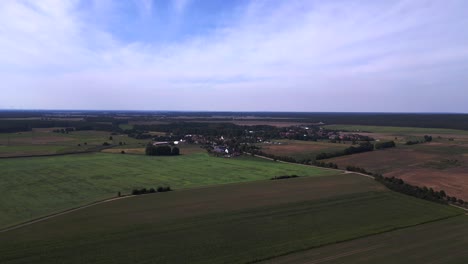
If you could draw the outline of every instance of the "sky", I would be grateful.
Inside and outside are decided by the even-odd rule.
[[[83,109],[108,110],[276,111],[339,112],[468,112],[468,0],[431,0],[383,1],[367,0],[288,1],[155,0],[0,0],[0,109]]]

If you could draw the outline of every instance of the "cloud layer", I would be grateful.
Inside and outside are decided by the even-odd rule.
[[[224,9],[204,1],[182,1],[163,2],[147,0],[123,1],[100,0],[90,1],[69,0],[17,1],[0,1],[0,75],[2,82],[0,108],[69,109],[206,110],[301,111],[371,111],[468,112],[468,30],[467,1],[266,1],[241,2]]]

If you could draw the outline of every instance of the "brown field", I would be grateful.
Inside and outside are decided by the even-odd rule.
[[[468,201],[468,149],[463,145],[452,143],[452,144],[437,142],[409,146],[400,146],[396,148],[363,153],[339,157],[327,160],[338,164],[340,168],[344,168],[349,165],[357,166],[375,173],[382,173],[384,176],[401,178],[411,184],[430,187],[436,190],[444,190],[449,194]]]
[[[322,152],[328,153],[342,150],[350,146],[350,144],[342,144],[336,143],[307,141],[289,140],[280,140],[276,142],[279,142],[283,144],[266,144],[268,143],[259,144],[263,152],[279,156],[288,156],[293,157],[297,159],[308,158],[312,159],[318,154]]]

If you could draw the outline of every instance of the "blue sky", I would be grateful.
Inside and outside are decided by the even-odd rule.
[[[101,0],[1,0],[0,5],[0,72],[1,84],[0,109],[98,109],[252,111],[350,111],[409,112],[468,112],[468,2],[455,0],[361,1],[341,0],[331,1],[279,1],[129,0],[125,1]]]

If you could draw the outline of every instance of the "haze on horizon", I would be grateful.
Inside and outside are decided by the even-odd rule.
[[[0,76],[2,80],[0,102],[0,109],[83,109],[252,111],[409,112],[468,112],[468,2],[463,0],[353,1],[254,1],[174,0],[170,1],[148,0],[116,1],[108,0],[2,0],[0,4]]]

